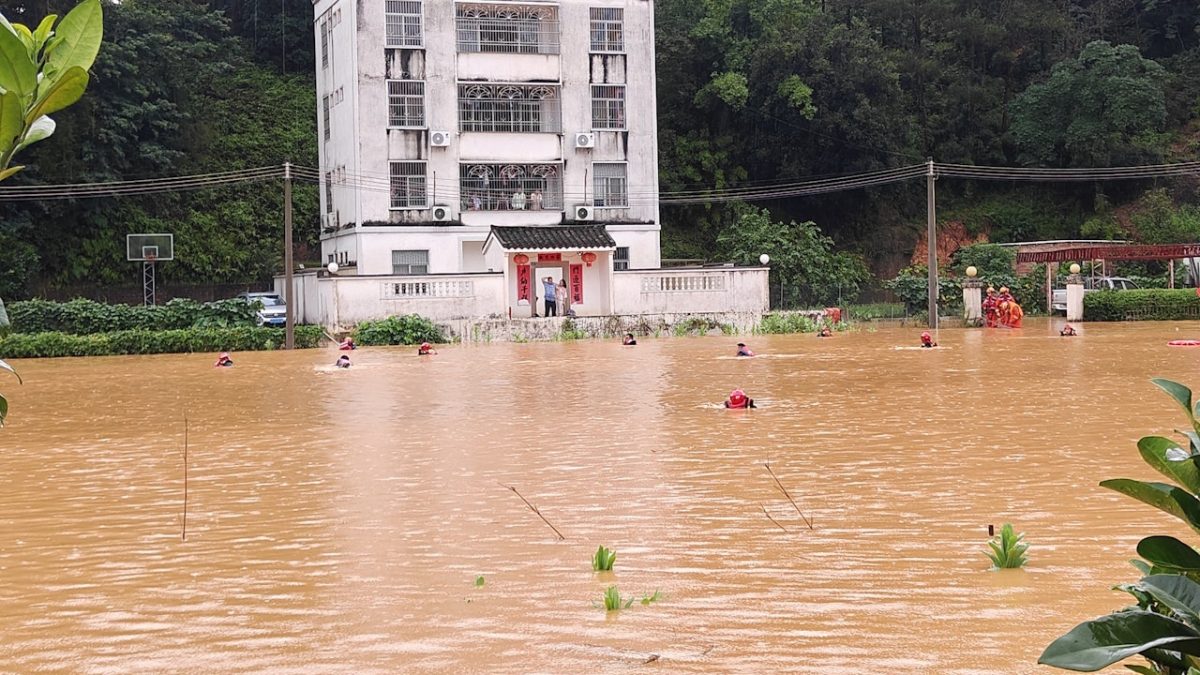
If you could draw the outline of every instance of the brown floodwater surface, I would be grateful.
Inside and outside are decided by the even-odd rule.
[[[1172,518],[1096,485],[1108,477],[1154,478],[1136,454],[1136,439],[1178,428],[1182,414],[1148,380],[1163,375],[1200,388],[1200,349],[1165,346],[1173,338],[1200,338],[1200,326],[1190,323],[1088,324],[1078,338],[1058,338],[1056,322],[1032,321],[1022,331],[942,330],[938,350],[916,349],[920,329],[864,329],[821,340],[811,335],[743,337],[761,356],[733,359],[736,337],[645,339],[630,349],[613,342],[445,346],[437,357],[416,357],[414,348],[362,348],[349,371],[334,370],[335,350],[235,354],[233,369],[215,369],[208,354],[16,361],[25,383],[0,377],[12,406],[10,424],[0,431],[0,671],[106,673],[490,672],[961,673],[1059,672],[1034,665],[1044,646],[1078,622],[1130,604],[1110,586],[1138,578],[1130,564],[1138,538],[1153,533],[1192,537]],[[1030,564],[1024,571],[991,572],[984,553],[988,525],[1008,522],[1028,535]],[[596,605],[611,584],[636,600],[659,591],[659,601],[608,614]],[[760,409],[730,412],[719,405],[734,386],[745,387]],[[589,560],[600,543],[618,551],[614,574],[594,574]],[[189,420],[187,538],[182,542],[184,417]],[[813,523],[812,531],[776,488],[763,463],[769,464]],[[513,486],[567,537],[563,542],[505,486]]]

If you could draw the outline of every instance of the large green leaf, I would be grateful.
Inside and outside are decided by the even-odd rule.
[[[14,92],[22,98],[33,91],[36,85],[37,69],[25,44],[16,32],[11,32],[7,30],[0,30],[0,87],[9,92]]]
[[[1161,647],[1193,655],[1200,655],[1200,634],[1184,624],[1160,614],[1139,610],[1134,610],[1113,614],[1080,624],[1050,644],[1039,658],[1038,663],[1070,670],[1089,672],[1096,671],[1136,654]]]
[[[56,14],[50,14],[43,18],[34,32],[34,38],[37,48],[41,48],[49,38],[53,31],[53,25],[57,18]]]
[[[54,74],[64,72],[74,67],[78,67],[86,70],[90,68],[100,48],[103,34],[101,0],[83,0],[64,17],[55,30],[55,40],[62,40],[49,55],[47,62]]]
[[[1142,539],[1137,546],[1137,553],[1158,568],[1192,572],[1200,570],[1200,553],[1190,546],[1174,537],[1166,536],[1153,536]]]
[[[1194,421],[1196,413],[1192,400],[1192,393],[1191,389],[1179,383],[1163,378],[1155,378],[1150,381],[1177,401],[1187,414],[1190,420]]]
[[[0,395],[0,426],[3,426],[3,424],[8,412],[8,403],[6,398],[2,395]]]
[[[14,375],[18,378],[18,382],[23,382],[20,377],[16,370],[4,361],[0,359],[0,370],[8,371]]]
[[[41,117],[65,108],[79,100],[82,96],[89,81],[89,77],[85,69],[73,66],[53,79],[47,78],[39,85],[39,97],[25,118],[26,123],[31,123]]]
[[[22,165],[18,166],[12,166],[6,169],[0,171],[0,181],[1,181],[13,175],[21,170],[26,167]]]
[[[1173,574],[1160,574],[1147,577],[1140,581],[1139,585],[1159,602],[1168,607],[1176,613],[1181,621],[1187,624],[1195,631],[1200,631],[1200,584],[1184,576]]]
[[[1200,494],[1200,471],[1193,460],[1187,459],[1181,461],[1168,456],[1168,451],[1176,451],[1172,455],[1181,454],[1185,456],[1191,453],[1181,448],[1177,441],[1163,437],[1149,436],[1139,440],[1138,445],[1139,452],[1146,463],[1160,473],[1176,482],[1180,486],[1195,494]]]
[[[1130,479],[1114,479],[1100,482],[1101,486],[1127,495],[1181,519],[1200,534],[1200,503],[1195,496],[1180,488],[1163,483],[1138,481]]]
[[[0,95],[0,158],[3,158],[12,151],[20,136],[24,130],[23,107],[20,96],[14,92],[10,91]]]

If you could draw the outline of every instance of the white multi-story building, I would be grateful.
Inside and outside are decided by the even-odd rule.
[[[566,281],[569,292],[558,304],[580,315],[634,313],[644,306],[663,312],[671,302],[658,293],[733,291],[713,275],[636,278],[635,271],[660,268],[653,3],[649,0],[314,0],[323,257],[340,268],[335,279],[307,272],[300,286],[301,318],[339,326],[369,316],[409,311],[417,301],[419,312],[439,319],[487,315],[527,317],[540,312],[543,280]]]

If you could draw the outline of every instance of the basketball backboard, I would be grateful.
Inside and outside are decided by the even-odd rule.
[[[127,261],[153,262],[173,260],[173,234],[127,234]]]

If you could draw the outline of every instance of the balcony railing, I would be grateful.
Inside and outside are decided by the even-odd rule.
[[[459,118],[460,130],[464,132],[526,132],[557,133],[562,131],[559,92],[559,86],[539,85],[486,85],[464,84],[459,86]]]
[[[556,54],[560,53],[560,32],[557,6],[470,3],[458,5],[456,20],[458,52],[473,53],[501,53]]]
[[[556,164],[510,164],[506,165],[462,164],[460,170],[461,209],[466,211],[549,210],[561,211],[563,207],[563,195],[561,166]]]

